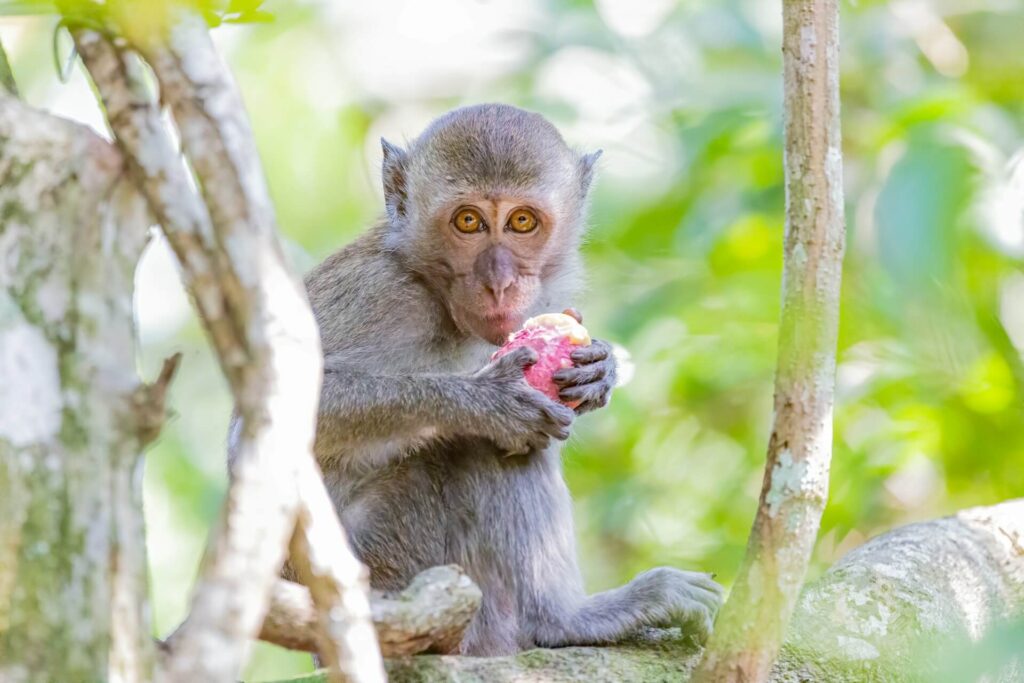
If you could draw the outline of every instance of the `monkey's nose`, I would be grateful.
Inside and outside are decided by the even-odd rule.
[[[512,284],[512,280],[485,283],[484,287],[497,306],[501,306],[506,295]]]

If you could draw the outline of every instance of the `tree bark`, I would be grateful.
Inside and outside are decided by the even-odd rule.
[[[275,218],[241,100],[200,19],[185,14],[168,27],[167,35],[136,36],[137,45],[156,74],[162,100],[170,107],[204,201],[194,195],[182,162],[170,141],[156,107],[136,77],[134,57],[91,30],[74,30],[77,45],[103,99],[116,139],[131,161],[132,171],[172,245],[234,395],[240,423],[230,485],[219,524],[212,534],[187,619],[167,641],[164,674],[171,681],[220,681],[235,678],[266,613],[270,594],[290,541],[299,578],[308,584],[318,613],[319,651],[338,681],[384,681],[384,672],[370,617],[367,574],[350,549],[313,460],[312,447],[321,374],[321,355],[315,321],[300,283],[288,270],[277,235]]]
[[[730,596],[722,611],[695,680],[707,683],[766,681],[803,582],[827,497],[832,435],[832,419],[839,297],[845,237],[839,121],[838,68],[838,6],[836,0],[783,0],[783,60],[784,64],[786,224],[781,312],[773,421],[760,500],[744,560]]]
[[[162,413],[162,397],[140,385],[134,370],[133,276],[150,221],[144,203],[127,180],[122,157],[115,148],[82,126],[39,112],[0,92],[0,623],[0,681],[152,681],[153,671],[141,499],[140,453],[144,441],[152,437],[154,406]]]
[[[479,607],[481,596],[480,590],[461,569],[454,565],[430,568],[417,576],[406,589],[394,595],[373,591],[371,605],[373,622],[383,655],[393,657],[429,652],[444,653],[455,651],[466,628]],[[269,611],[261,630],[260,639],[292,649],[314,652],[318,650],[316,629],[317,615],[309,591],[299,584],[282,580],[275,585]]]
[[[1009,624],[1024,624],[1024,503],[1023,499],[991,507],[971,509],[950,517],[895,529],[854,550],[802,592],[778,660],[768,679],[776,683],[863,683],[870,680],[891,683],[956,683],[984,678],[989,683],[1010,683],[1024,680],[1024,653],[1017,647],[1007,651],[986,650],[983,643]],[[631,643],[602,648],[579,647],[528,651],[512,657],[482,658],[431,655],[387,660],[390,683],[430,683],[457,680],[461,683],[521,683],[532,681],[551,683],[588,683],[592,681],[687,681],[702,652],[675,629],[648,631]],[[309,683],[324,680],[319,673],[301,680]],[[969,664],[967,669],[952,667],[957,661]]]
[[[803,592],[786,639],[785,655],[776,667],[774,679],[787,681],[816,680],[855,683],[874,680],[896,683],[976,680],[988,673],[987,682],[1024,680],[1024,659],[1000,663],[991,654],[982,656],[978,644],[1007,626],[1024,618],[1024,498],[991,507],[970,509],[948,518],[902,527],[874,539],[848,554]],[[949,670],[959,659],[980,666],[969,675]],[[1024,655],[1018,640],[1017,655]]]

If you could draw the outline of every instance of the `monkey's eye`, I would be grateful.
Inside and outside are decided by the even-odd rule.
[[[534,213],[527,209],[516,209],[509,217],[508,224],[508,228],[516,232],[523,233],[527,233],[533,231],[537,226],[538,222]]]
[[[460,232],[467,233],[472,233],[479,232],[485,229],[485,224],[481,215],[477,210],[469,208],[464,208],[457,212],[453,221],[455,226]]]

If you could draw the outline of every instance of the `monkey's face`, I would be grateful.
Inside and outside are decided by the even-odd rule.
[[[542,290],[545,267],[555,256],[555,246],[566,241],[559,238],[560,227],[557,212],[546,207],[544,201],[536,197],[484,194],[465,196],[439,212],[435,219],[434,229],[441,234],[451,274],[449,281],[448,304],[454,320],[461,327],[496,345],[502,344],[510,333],[518,329],[530,313]]]
[[[530,315],[554,304],[569,305],[567,293],[577,281],[578,247],[584,219],[585,199],[598,153],[580,155],[568,147],[555,127],[541,116],[506,105],[486,104],[458,109],[435,120],[412,145],[408,152],[385,141],[382,174],[389,229],[389,247],[441,296],[458,328],[498,345]]]

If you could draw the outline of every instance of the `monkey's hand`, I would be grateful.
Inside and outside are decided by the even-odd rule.
[[[570,357],[574,363],[573,367],[560,370],[553,374],[552,379],[559,388],[559,398],[567,403],[580,402],[575,409],[577,413],[582,414],[606,406],[610,400],[611,392],[616,380],[616,362],[611,345],[604,341],[595,339],[589,346],[582,346],[571,353]]]
[[[551,439],[566,440],[570,433],[570,428],[575,416],[572,409],[551,400],[529,385],[524,377],[523,370],[537,361],[537,352],[528,347],[520,347],[492,362],[472,376],[479,410],[478,417],[482,435],[492,440],[502,449],[510,454],[521,454],[545,448]]]

